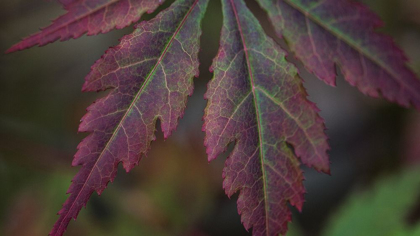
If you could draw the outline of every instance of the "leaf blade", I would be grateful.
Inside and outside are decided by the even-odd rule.
[[[378,17],[362,4],[346,0],[313,0],[309,1],[297,0],[258,0],[259,4],[267,11],[270,19],[278,35],[286,40],[298,59],[302,61],[306,68],[328,84],[335,85],[335,65],[340,68],[346,80],[365,94],[374,97],[383,97],[404,107],[413,106],[420,110],[420,81],[417,77],[406,65],[407,59],[402,50],[397,47],[391,38],[374,31],[384,24]]]
[[[127,172],[137,164],[150,147],[150,142],[155,139],[154,134],[156,120],[159,118],[166,139],[176,127],[178,119],[182,116],[186,103],[187,96],[192,94],[193,85],[192,78],[198,75],[198,61],[197,57],[201,32],[200,25],[208,0],[183,0],[177,2],[149,22],[140,23],[133,34],[125,36],[119,45],[107,51],[103,57],[95,63],[90,74],[86,78],[84,91],[97,91],[113,88],[107,96],[98,100],[88,108],[88,112],[83,118],[79,128],[80,132],[92,132],[78,145],[78,150],[73,161],[73,165],[82,165],[82,168],[73,180],[68,192],[70,196],[59,213],[60,217],[49,235],[62,235],[71,218],[75,219],[82,206],[86,204],[91,194],[95,191],[99,194],[106,188],[107,183],[115,178],[118,163],[122,162]],[[147,48],[143,45],[154,45]]]
[[[286,202],[302,209],[304,189],[302,184],[303,178],[296,155],[307,165],[328,173],[328,158],[326,152],[329,148],[327,143],[322,120],[317,114],[317,107],[306,99],[306,93],[298,77],[296,68],[285,60],[285,54],[274,41],[266,36],[258,22],[242,1],[222,0],[224,20],[218,54],[213,63],[214,78],[209,84],[205,97],[209,101],[205,112],[203,129],[206,133],[205,143],[210,161],[224,151],[229,143],[235,142],[234,149],[226,161],[223,173],[223,187],[229,197],[239,190],[238,209],[245,228],[253,228],[253,235],[270,235],[285,234],[287,230],[287,222],[291,220],[291,215]],[[294,146],[295,154],[287,145]],[[308,131],[307,137],[304,130]]]
[[[37,45],[42,46],[55,41],[59,39],[63,41],[79,37],[86,33],[89,35],[95,35],[101,33],[105,33],[115,28],[119,29],[123,28],[140,19],[141,15],[147,12],[152,13],[164,0],[140,0],[138,1],[126,0],[62,0],[61,1],[67,11],[67,13],[54,20],[52,24],[38,32],[24,39],[20,42],[14,45],[5,52],[8,53],[26,49]]]

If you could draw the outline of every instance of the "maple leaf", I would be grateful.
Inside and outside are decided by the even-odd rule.
[[[365,94],[374,97],[382,96],[405,107],[412,105],[420,110],[420,81],[416,76],[406,65],[407,59],[404,54],[394,43],[391,37],[376,33],[375,29],[383,25],[382,21],[372,12],[363,5],[354,1],[342,0],[257,0],[268,13],[270,19],[278,35],[286,40],[298,59],[302,61],[305,67],[328,84],[335,85],[336,72],[334,66],[338,65],[347,81]]]
[[[285,60],[285,52],[271,39],[267,37],[256,19],[247,8],[243,0],[222,0],[224,18],[219,51],[213,63],[214,77],[209,84],[206,96],[208,103],[205,114],[203,129],[206,133],[205,143],[209,160],[211,160],[224,151],[230,142],[236,142],[234,149],[228,158],[223,173],[224,180],[223,187],[229,196],[240,190],[238,201],[238,210],[242,216],[242,222],[247,229],[253,226],[253,236],[286,234],[287,222],[291,220],[291,214],[287,202],[301,210],[304,199],[303,175],[299,167],[298,157],[307,165],[325,172],[329,172],[327,151],[328,147],[323,121],[318,115],[316,106],[306,99],[307,95],[297,74],[297,69],[290,63]],[[289,144],[293,146],[294,151],[288,147]]]
[[[58,18],[48,27],[41,29],[41,31],[24,39],[20,42],[16,44],[6,51],[8,53],[32,47],[36,45],[42,46],[55,41],[59,39],[63,41],[73,38],[78,38],[87,32],[88,35],[94,35],[107,32],[115,28],[123,28],[134,22],[138,21],[144,12],[152,13],[164,0],[138,0],[134,1],[130,0],[59,0],[68,12]]]
[[[219,51],[212,65],[214,76],[205,95],[208,102],[204,118],[205,143],[210,162],[226,149],[228,144],[234,142],[235,147],[226,161],[223,186],[229,197],[239,190],[238,209],[245,228],[252,228],[255,236],[285,234],[291,217],[288,203],[301,210],[304,200],[303,174],[300,168],[300,162],[319,171],[329,173],[328,144],[323,120],[319,117],[317,107],[309,101],[296,67],[285,60],[286,54],[263,30],[258,21],[247,8],[243,0],[222,0],[224,18]],[[81,170],[74,178],[68,191],[71,195],[59,212],[60,216],[50,234],[55,236],[63,234],[71,218],[75,219],[94,191],[100,194],[115,177],[118,164],[122,162],[125,171],[130,171],[147,151],[154,136],[156,122],[159,118],[165,139],[175,129],[186,105],[187,96],[193,93],[193,76],[198,76],[198,60],[200,25],[209,0],[177,0],[167,9],[158,14],[153,20],[136,25],[133,33],[123,38],[118,46],[110,49],[93,66],[83,87],[83,91],[99,91],[111,89],[108,95],[90,106],[79,127],[79,131],[92,133],[80,143],[72,165],[82,165]],[[346,79],[366,94],[376,97],[381,95],[406,107],[411,104],[420,109],[420,82],[405,64],[407,59],[390,38],[374,32],[382,24],[376,16],[361,5],[347,0],[257,0],[267,12],[279,36],[283,36],[306,68],[330,85],[335,85],[335,64],[340,67]],[[60,17],[51,25],[10,48],[8,53],[37,45],[41,46],[59,39],[63,40],[106,32],[114,28],[122,28],[139,19],[143,13],[154,11],[164,0],[59,0],[68,13]]]
[[[68,192],[70,196],[59,212],[60,217],[49,234],[54,236],[63,234],[71,218],[76,218],[80,210],[87,202],[94,190],[99,194],[106,188],[107,183],[115,178],[118,164],[122,162],[123,166],[127,172],[139,163],[142,154],[146,153],[154,136],[156,121],[159,117],[164,137],[167,138],[176,127],[185,107],[187,96],[192,94],[193,88],[192,78],[198,75],[198,64],[199,38],[201,34],[200,23],[209,0],[180,0],[149,22],[143,22],[137,25],[133,33],[122,38],[120,45],[110,49],[93,66],[87,78],[82,90],[87,91],[113,90],[105,97],[98,100],[88,108],[88,112],[83,118],[79,128],[80,132],[91,132],[91,134],[80,143],[72,164],[83,166],[74,178]]]

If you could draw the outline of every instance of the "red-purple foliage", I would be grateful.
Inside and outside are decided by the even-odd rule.
[[[285,38],[297,58],[301,60],[306,68],[328,84],[335,85],[336,72],[335,65],[339,67],[346,80],[365,94],[374,97],[382,96],[391,101],[406,107],[413,106],[420,110],[420,83],[417,77],[406,65],[407,59],[402,51],[398,48],[390,37],[376,32],[375,29],[383,25],[382,21],[364,5],[353,1],[345,0],[257,0],[268,13],[278,35]]]
[[[231,142],[236,143],[223,171],[223,186],[229,197],[239,190],[238,209],[245,228],[253,228],[254,236],[285,234],[291,217],[288,203],[301,210],[304,200],[303,176],[299,162],[323,172],[329,172],[328,145],[323,122],[315,105],[309,101],[296,67],[285,59],[286,53],[265,34],[258,21],[247,8],[243,0],[222,0],[224,18],[219,51],[213,63],[214,79],[210,82],[205,96],[208,101],[204,119],[205,143],[209,160],[215,159]],[[68,191],[71,195],[59,213],[60,217],[49,235],[62,235],[71,219],[76,217],[94,191],[100,194],[115,177],[119,162],[128,171],[138,164],[142,155],[148,151],[155,132],[156,122],[159,118],[165,138],[169,137],[183,114],[187,98],[193,91],[192,78],[198,76],[198,60],[200,25],[209,0],[176,0],[173,4],[150,21],[137,24],[133,33],[122,38],[119,45],[108,50],[93,66],[83,87],[84,91],[112,90],[90,106],[78,130],[91,134],[80,143],[72,165],[82,165],[79,173],[75,176]],[[306,68],[328,84],[335,85],[335,64],[340,67],[347,81],[356,86],[364,93],[376,97],[380,95],[403,106],[413,105],[420,110],[420,81],[406,66],[406,57],[390,38],[374,31],[382,22],[364,6],[347,0],[257,0],[267,12],[279,36],[284,37]],[[10,48],[8,53],[37,45],[41,46],[59,39],[63,40],[106,32],[114,28],[122,28],[139,19],[144,12],[153,12],[163,0],[59,0],[68,12],[54,21],[51,25]]]
[[[136,21],[138,21],[143,13],[147,12],[152,13],[164,0],[139,0],[135,1],[131,0],[60,0],[68,12],[58,18],[49,26],[44,28],[38,33],[32,35],[24,39],[19,43],[11,47],[7,52],[12,52],[32,47],[36,45],[42,46],[60,39],[62,42],[71,38],[77,38],[86,33],[89,35],[95,35],[101,33],[105,33],[115,28],[123,28]]]
[[[193,88],[192,78],[198,75],[198,61],[197,56],[199,49],[200,23],[205,11],[208,0],[183,0],[177,2],[150,21],[138,24],[135,31],[131,34],[122,38],[120,45],[110,49],[94,64],[83,87],[83,91],[99,91],[109,89],[113,90],[105,97],[98,100],[88,108],[88,112],[83,118],[79,128],[79,132],[91,132],[91,134],[80,143],[72,164],[83,166],[74,178],[68,191],[71,195],[65,203],[59,213],[60,217],[49,234],[54,235],[62,235],[71,219],[76,218],[80,210],[87,202],[94,190],[99,194],[105,189],[107,184],[115,178],[118,164],[121,162],[127,172],[139,163],[142,154],[146,153],[154,136],[156,120],[160,118],[162,130],[166,139],[176,127],[178,119],[182,116],[186,103],[187,96],[192,94]]]
[[[291,214],[287,202],[301,210],[304,200],[303,176],[297,156],[305,164],[325,172],[329,171],[327,151],[328,147],[323,121],[318,115],[316,106],[307,100],[305,90],[294,66],[285,60],[285,52],[271,39],[267,37],[256,19],[241,1],[223,0],[223,13],[224,19],[219,52],[213,64],[214,78],[210,83],[206,95],[208,102],[203,129],[206,133],[205,143],[209,160],[213,159],[225,150],[228,144],[235,141],[235,146],[227,161],[223,173],[224,180],[223,187],[229,197],[239,190],[238,210],[242,216],[242,222],[247,229],[253,226],[253,234],[257,236],[285,234],[287,230],[287,222],[291,220]],[[293,145],[295,153],[287,145]]]

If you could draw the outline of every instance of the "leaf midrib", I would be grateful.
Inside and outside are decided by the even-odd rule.
[[[238,27],[244,49],[247,65],[249,77],[251,84],[252,88],[252,93],[254,98],[253,100],[256,111],[256,116],[258,129],[259,141],[259,146],[261,165],[262,174],[263,182],[263,190],[265,198],[264,201],[265,219],[265,223],[266,233],[269,234],[268,225],[268,205],[267,200],[268,196],[267,192],[265,166],[264,161],[264,157],[262,145],[262,128],[260,119],[259,114],[260,114],[257,102],[256,100],[257,98],[255,90],[256,88],[253,76],[253,72],[252,72],[249,58],[248,51],[245,41],[242,28],[236,8],[234,2],[234,0],[230,0],[231,5],[233,10]]]
[[[126,118],[137,101],[150,80],[156,69],[165,56],[167,51],[170,47],[177,34],[178,34],[185,22],[188,17],[194,8],[197,4],[199,0],[195,0],[191,7],[188,11],[179,25],[163,51],[159,59],[154,66],[138,92],[119,123],[116,128],[109,140],[97,159],[95,163],[92,167],[86,180],[81,188],[72,204],[68,209],[69,209],[63,219],[67,219],[68,215],[71,211],[80,195],[84,189],[93,172],[93,170],[109,146],[115,138],[115,137],[122,125]],[[64,224],[61,220],[60,225],[57,229],[58,232]]]

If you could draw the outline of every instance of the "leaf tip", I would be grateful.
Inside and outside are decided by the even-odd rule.
[[[18,50],[14,49],[13,45],[12,47],[11,47],[4,52],[5,54],[9,54],[14,52]]]
[[[21,42],[16,44],[15,44],[10,47],[10,48],[5,51],[5,54],[8,54],[19,51],[26,49],[25,47],[21,46]]]

